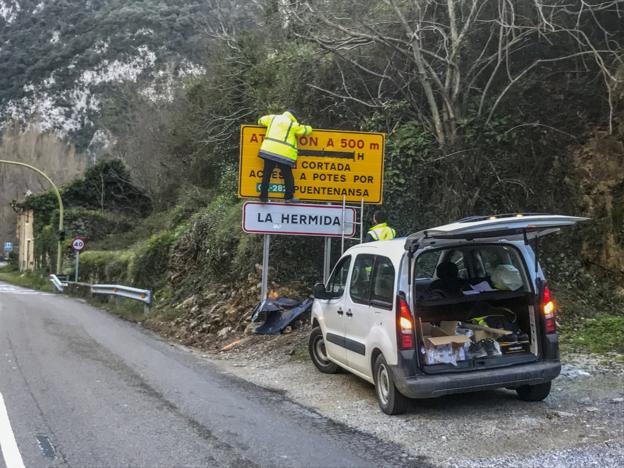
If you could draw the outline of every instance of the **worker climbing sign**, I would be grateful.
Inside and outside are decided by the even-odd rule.
[[[295,197],[301,200],[316,201],[342,201],[344,196],[347,202],[358,203],[363,199],[367,204],[382,204],[383,186],[384,133],[347,132],[315,129],[309,136],[299,138],[299,157],[293,171],[295,183]],[[263,165],[263,160],[257,156],[266,131],[265,127],[250,125],[241,125],[239,184],[239,196],[255,198],[259,197]],[[283,198],[284,184],[276,168],[272,175],[269,191],[269,198]]]

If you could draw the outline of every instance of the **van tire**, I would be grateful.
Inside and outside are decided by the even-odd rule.
[[[308,349],[311,360],[320,372],[328,374],[335,374],[340,370],[339,366],[328,359],[325,348],[324,338],[320,327],[315,327],[311,332],[308,345]]]
[[[545,399],[549,394],[551,390],[551,381],[542,384],[532,385],[527,385],[516,388],[516,391],[520,400],[527,401],[541,401]]]
[[[375,385],[375,391],[377,400],[380,407],[383,412],[389,415],[395,415],[404,413],[408,405],[408,399],[398,391],[393,381],[391,372],[382,354],[379,354],[374,362],[373,374]]]

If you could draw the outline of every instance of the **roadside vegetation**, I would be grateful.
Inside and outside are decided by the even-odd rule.
[[[19,286],[27,288],[45,291],[52,291],[52,286],[46,276],[40,272],[20,272],[14,265],[9,265],[4,267],[0,268],[0,281],[10,283]]]
[[[569,338],[569,348],[589,351],[593,353],[604,353],[613,352],[624,354],[624,317],[605,314],[600,314],[594,317],[583,317],[577,322],[565,328],[565,336]]]
[[[237,198],[239,124],[255,122],[260,115],[292,108],[313,127],[386,132],[384,207],[400,235],[470,215],[517,212],[550,212],[591,216],[591,224],[543,243],[543,259],[560,303],[563,342],[594,352],[620,350],[624,302],[621,286],[624,272],[624,91],[621,55],[624,32],[613,2],[574,11],[556,2],[528,4],[516,12],[503,0],[433,3],[422,10],[417,2],[336,1],[317,9],[317,2],[254,2],[247,12],[255,21],[240,29],[236,18],[222,17],[221,25],[207,27],[206,75],[186,78],[166,101],[147,98],[138,81],[106,101],[98,125],[114,134],[117,142],[103,159],[87,171],[85,178],[63,188],[68,209],[67,243],[77,233],[88,239],[88,250],[81,257],[81,280],[91,282],[117,282],[156,290],[157,306],[145,323],[186,343],[203,345],[213,333],[241,334],[259,294],[261,239],[240,231],[241,202]],[[322,240],[281,237],[272,244],[271,288],[278,293],[303,296],[320,277]],[[35,209],[38,267],[49,271],[54,257],[56,211],[51,194],[31,197],[21,205]],[[367,207],[363,216],[368,224],[376,207]]]

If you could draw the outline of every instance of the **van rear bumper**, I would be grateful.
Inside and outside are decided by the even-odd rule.
[[[391,366],[396,387],[404,395],[410,398],[430,398],[444,395],[507,387],[516,387],[526,385],[532,385],[549,382],[559,375],[562,364],[558,361],[540,361],[540,362],[486,370],[482,370],[432,375],[405,376],[400,366]]]

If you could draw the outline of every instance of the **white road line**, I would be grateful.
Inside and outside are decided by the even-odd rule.
[[[45,292],[28,289],[0,283],[0,294],[24,295],[34,295],[49,296],[53,294],[47,293]]]
[[[2,394],[0,392],[0,446],[3,456],[5,462],[6,468],[24,468],[24,464],[15,439],[12,429]]]

